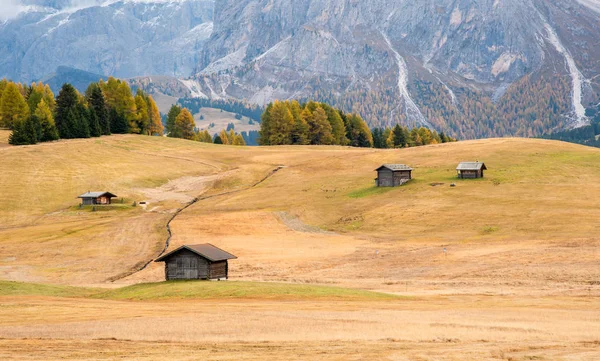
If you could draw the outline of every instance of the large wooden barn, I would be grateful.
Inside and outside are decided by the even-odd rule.
[[[413,169],[406,165],[402,164],[383,164],[380,168],[376,169],[378,176],[376,183],[377,187],[397,187],[402,185],[406,183],[412,179],[412,173]]]
[[[478,162],[461,162],[456,169],[458,174],[458,178],[463,179],[475,179],[484,177],[484,172],[487,168],[485,163],[476,161]]]
[[[112,202],[112,198],[116,198],[117,196],[109,192],[87,192],[87,193],[80,195],[78,198],[82,199],[82,205],[110,205]]]
[[[228,279],[228,260],[233,259],[237,259],[237,257],[211,244],[199,244],[197,245],[184,245],[169,253],[157,259],[155,262],[165,262],[165,276],[166,280],[211,280]]]

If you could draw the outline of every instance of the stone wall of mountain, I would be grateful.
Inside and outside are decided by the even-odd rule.
[[[189,76],[194,70],[198,61],[197,55],[203,43],[212,34],[213,0],[189,0],[174,2],[143,2],[119,1],[73,8],[71,1],[41,0],[26,0],[23,12],[16,18],[0,23],[0,76],[26,82],[38,80],[52,73],[61,65],[104,75],[123,77],[160,74],[183,77]]]
[[[462,138],[511,135],[532,136],[558,129],[581,126],[587,123],[586,108],[600,101],[600,14],[598,0],[370,0],[285,0],[115,1],[77,10],[65,5],[65,0],[26,0],[35,3],[30,10],[0,25],[0,53],[7,55],[0,57],[0,75],[27,81],[38,79],[64,65],[95,73],[123,77],[154,76],[135,80],[157,91],[173,89],[193,97],[246,99],[253,103],[264,104],[277,99],[314,99],[326,101],[347,111],[358,112],[373,126],[399,124],[428,126]],[[181,79],[158,78],[153,75],[174,76]]]

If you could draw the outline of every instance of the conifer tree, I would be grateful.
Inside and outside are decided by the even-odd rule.
[[[93,107],[89,107],[88,110],[88,118],[89,132],[91,137],[99,137],[102,135],[101,128],[99,122],[99,120]]]
[[[59,136],[58,131],[55,125],[53,117],[50,108],[46,103],[43,98],[38,105],[35,111],[34,115],[39,119],[41,131],[41,135],[39,138],[39,142],[44,142],[58,140]]]
[[[235,136],[232,144],[235,146],[245,146],[246,144],[246,143],[242,135],[240,134],[236,134]]]
[[[386,127],[383,133],[383,139],[385,143],[385,148],[394,148],[394,135],[391,129]]]
[[[74,113],[76,118],[75,138],[90,138],[91,132],[90,125],[91,121],[89,112],[82,102],[78,102],[75,109]]]
[[[214,144],[223,144],[223,142],[220,136],[219,135],[215,135],[214,139],[213,143],[214,141]]]
[[[310,144],[315,145],[331,145],[334,141],[332,133],[332,129],[331,125],[328,120],[327,115],[325,111],[321,106],[317,106],[312,114],[312,116],[307,119],[307,123],[309,127]]]
[[[30,113],[29,108],[17,85],[11,81],[6,86],[2,96],[0,107],[0,127],[5,127],[10,129],[18,122],[24,122],[28,117]]]
[[[222,142],[222,144],[226,145],[230,145],[231,144],[230,140],[229,135],[226,130],[222,130],[219,134],[219,136]]]
[[[9,138],[9,144],[16,145],[28,145],[37,143],[37,132],[35,124],[37,123],[34,116],[30,116],[24,120],[17,120],[13,125],[13,130]]]
[[[100,129],[101,135],[110,135],[111,133],[110,123],[108,114],[107,107],[103,93],[98,84],[92,83],[86,91],[86,95],[88,102],[89,107],[93,110],[97,118]]]
[[[271,112],[269,121],[270,127],[268,144],[273,145],[288,145],[292,144],[292,131],[294,127],[294,122],[292,114],[288,106],[284,102],[276,101],[273,105]]]
[[[44,96],[43,90],[44,91],[43,85],[40,92],[37,85],[36,84],[32,84],[32,85],[28,92],[27,103],[29,107],[30,111],[30,114],[33,114],[37,108],[37,106]]]
[[[141,134],[147,134],[150,122],[148,110],[148,105],[141,90],[138,90],[135,100],[136,111],[137,111],[135,120],[134,125],[131,130],[132,133]]]
[[[77,138],[81,132],[78,125],[79,121],[77,117],[78,94],[75,88],[68,83],[63,85],[56,100],[56,107],[54,120],[59,133],[60,138],[65,139]]]
[[[346,137],[346,131],[345,126],[339,112],[328,105],[324,103],[319,104],[327,114],[327,118],[331,126],[331,132],[333,140],[332,139],[332,144],[339,145],[345,145],[348,143],[348,139]]]
[[[398,124],[397,123],[393,130],[394,140],[394,147],[401,148],[405,147],[407,142],[404,131],[400,125]]]
[[[185,108],[181,110],[181,111],[177,117],[175,123],[175,128],[174,133],[180,138],[191,140],[193,140],[194,136],[195,121],[194,121],[193,117],[189,111]]]
[[[258,139],[260,145],[271,145],[270,141],[271,133],[272,133],[271,114],[273,110],[274,104],[270,102],[261,117],[261,128],[259,132],[259,141]]]
[[[149,135],[162,136],[164,133],[164,128],[161,117],[158,107],[152,97],[149,95],[147,99],[148,107],[149,124],[148,133]]]
[[[170,109],[169,114],[168,112],[167,119],[166,128],[167,136],[172,137],[177,137],[177,134],[175,132],[175,123],[178,116],[182,110],[182,108],[177,105],[173,105]]]
[[[124,134],[128,133],[129,124],[124,116],[118,113],[116,109],[111,108],[109,112],[109,120],[111,132],[117,134]]]

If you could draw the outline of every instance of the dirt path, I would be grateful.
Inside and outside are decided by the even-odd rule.
[[[173,235],[171,227],[171,223],[184,211],[198,202],[208,199],[239,193],[256,187],[263,183],[282,169],[286,167],[283,166],[279,166],[270,172],[263,178],[257,182],[247,187],[240,189],[201,197],[197,197],[188,202],[182,207],[177,209],[176,211],[166,224],[166,227],[168,234],[163,250],[155,257],[141,264],[141,266],[132,270],[110,278],[105,281],[110,282],[115,282],[133,275],[144,270],[155,260],[161,257],[168,250]]]

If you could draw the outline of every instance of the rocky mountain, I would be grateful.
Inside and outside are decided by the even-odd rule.
[[[15,18],[9,19],[0,24],[0,76],[27,82],[37,80],[55,71],[58,66],[66,66],[100,74],[121,77],[160,74],[183,77],[191,75],[197,63],[197,55],[203,43],[212,33],[213,0],[156,1],[152,2],[122,1],[97,2],[93,1],[51,0],[23,0],[21,12]]]
[[[113,1],[76,8],[72,1],[29,0],[28,10],[0,25],[0,54],[0,74],[19,80],[37,80],[62,64],[101,74],[123,77],[163,75],[185,78],[180,80],[166,77],[138,78],[136,82],[156,91],[217,99],[236,98],[262,104],[278,99],[315,98],[360,114],[373,126],[399,123],[432,127],[463,138],[512,135],[531,136],[558,129],[587,125],[586,109],[600,100],[600,0],[371,0],[321,0]]]

